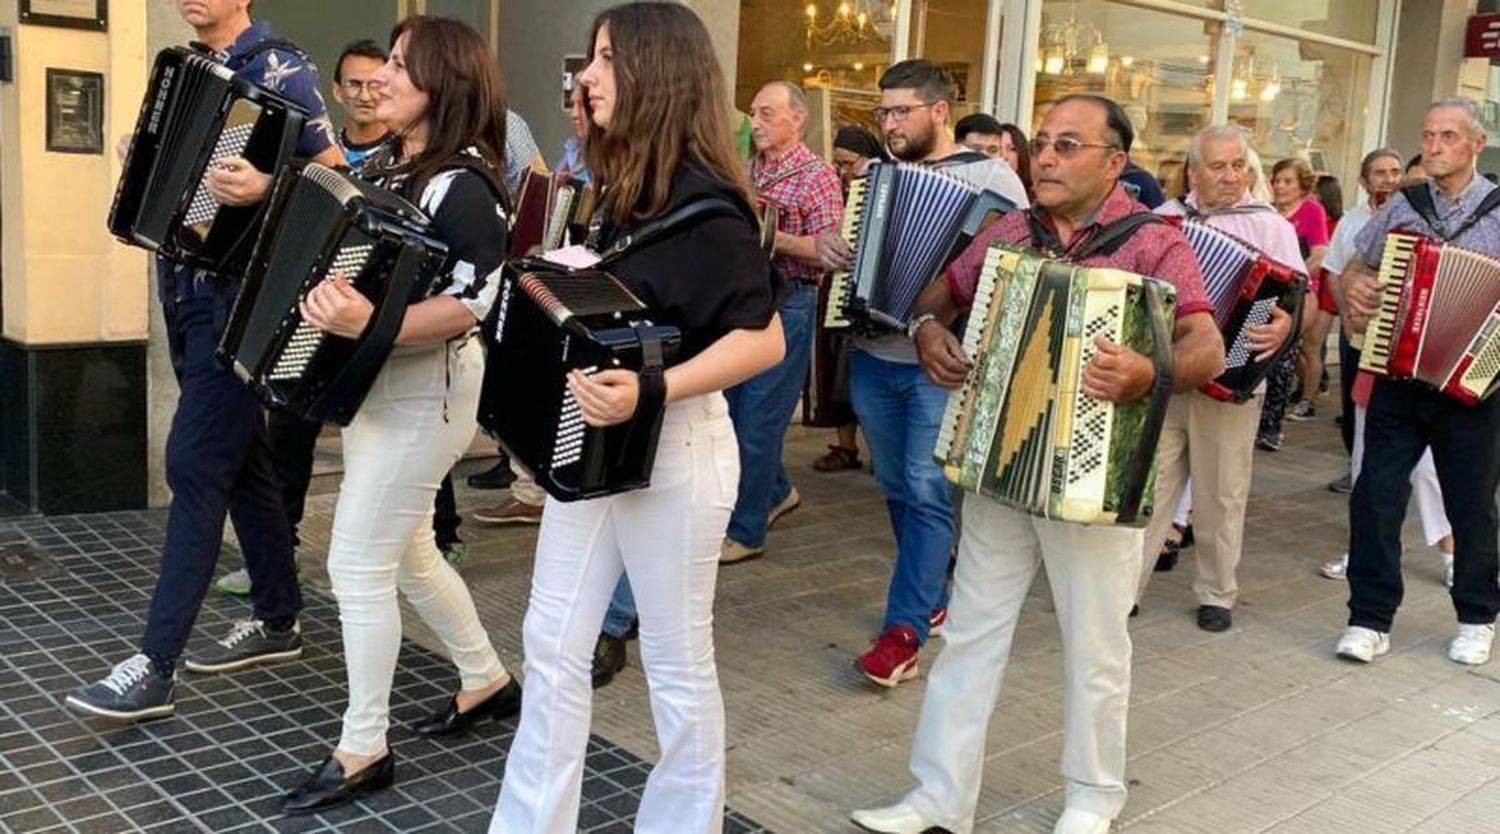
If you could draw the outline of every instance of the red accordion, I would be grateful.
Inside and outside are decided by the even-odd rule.
[[[1359,369],[1396,379],[1416,379],[1466,404],[1476,404],[1493,394],[1500,376],[1500,258],[1411,234],[1394,232],[1387,235],[1379,271],[1380,305],[1365,334]]]
[[[1214,318],[1226,346],[1226,370],[1204,386],[1203,393],[1223,401],[1241,403],[1251,398],[1259,385],[1293,345],[1295,340],[1288,338],[1269,358],[1258,360],[1248,346],[1248,329],[1270,322],[1272,308],[1280,306],[1296,322],[1300,320],[1307,278],[1299,271],[1266,256],[1252,245],[1201,221],[1167,217],[1184,233],[1199,263],[1205,289],[1214,307]]]

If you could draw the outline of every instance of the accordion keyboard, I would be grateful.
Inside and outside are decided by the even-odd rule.
[[[309,363],[323,342],[325,333],[299,317],[297,327],[267,378],[272,381],[298,380],[302,378]],[[363,268],[373,251],[373,245],[365,244],[341,248],[335,257],[329,274],[339,273],[352,280]]]
[[[853,264],[849,268],[833,272],[829,284],[829,295],[824,324],[826,328],[846,328],[852,326],[852,321],[844,315],[844,307],[853,295]],[[869,177],[862,177],[854,180],[850,186],[840,230],[841,237],[852,251],[856,248],[860,219],[863,213],[868,191]]]
[[[215,165],[225,159],[243,154],[255,126],[251,123],[226,127],[221,133],[212,153],[207,170],[211,171]],[[183,221],[184,227],[192,227],[212,222],[221,206],[207,190],[206,179],[198,187]]]
[[[988,344],[988,328],[981,326],[970,326],[965,329],[962,348],[976,370],[970,373],[956,396],[949,396],[940,427],[936,446],[938,459],[945,457],[951,449],[958,434],[960,422],[972,401],[973,387],[981,383],[980,375],[977,370],[981,364],[979,353]],[[988,252],[979,276],[971,309],[971,315],[988,317],[996,293],[1004,291],[998,278],[1000,261],[1005,251],[993,246]]]
[[[1419,239],[1413,235],[1387,234],[1380,268],[1377,277],[1381,289],[1379,308],[1368,324],[1359,366],[1360,370],[1383,373],[1390,359],[1395,343],[1403,305],[1405,278]]]

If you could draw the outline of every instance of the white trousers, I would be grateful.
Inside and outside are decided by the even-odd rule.
[[[1427,545],[1434,546],[1453,532],[1445,512],[1441,490],[1431,449],[1427,448],[1409,477]],[[1366,411],[1365,407],[1355,406],[1355,427],[1351,463],[1351,483],[1357,479],[1361,470],[1364,451],[1364,430]]]
[[[1141,564],[1142,531],[1125,528],[1071,524],[1037,519],[976,496],[964,495],[956,571],[943,649],[930,671],[910,759],[910,770],[920,784],[905,798],[926,820],[961,834],[972,830],[984,762],[987,726],[997,704],[1019,614],[1039,566],[1045,566],[1062,635],[1065,672],[1063,749],[1061,771],[1066,783],[1066,803],[1113,819],[1125,806],[1126,729],[1132,648],[1126,625]]]
[[[484,360],[480,341],[471,339],[457,344],[397,349],[375,380],[372,391],[343,435],[344,476],[337,503],[327,566],[339,607],[350,697],[339,747],[352,754],[373,755],[385,750],[390,695],[402,634],[398,587],[443,644],[460,671],[463,689],[479,689],[507,675],[482,626],[466,585],[436,548],[431,520],[434,500],[441,481],[473,439]]]
[[[737,442],[722,394],[715,393],[672,404],[665,415],[650,488],[569,504],[549,498],[543,516],[523,637],[527,686],[520,724],[508,756],[502,787],[489,831],[507,834],[573,834],[576,830],[592,706],[591,659],[606,610],[622,571],[628,575],[638,608],[641,652],[661,756],[646,783],[634,830],[654,834],[704,834],[721,831],[724,811],[725,721],[714,656],[712,625],[719,550],[736,498],[739,473]]]

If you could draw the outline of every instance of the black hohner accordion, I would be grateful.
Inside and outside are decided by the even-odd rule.
[[[221,272],[239,272],[254,242],[263,206],[223,207],[206,191],[205,175],[216,162],[232,156],[241,156],[261,171],[274,174],[293,157],[307,114],[296,103],[241,78],[208,56],[187,48],[173,47],[162,51],[157,57],[109,217],[109,230],[123,242],[144,247],[182,263]]]
[[[833,273],[830,284],[830,300],[823,326],[836,329],[856,327],[903,331],[918,297],[928,284],[972,238],[990,213],[1014,210],[1014,203],[997,193],[976,188],[944,172],[920,165],[901,163],[877,163],[852,183],[846,201],[841,234],[855,254],[851,269]]]
[[[528,468],[547,493],[564,502],[648,487],[664,412],[661,399],[651,402],[645,384],[636,414],[626,423],[602,428],[587,426],[567,383],[567,374],[574,369],[589,373],[613,368],[658,374],[674,361],[681,338],[676,327],[652,324],[647,308],[618,278],[603,270],[570,271],[542,260],[519,260],[505,264],[480,411],[480,424],[495,434],[508,452]]]
[[[445,244],[433,237],[423,212],[396,194],[316,163],[293,163],[277,179],[269,202],[266,220],[251,257],[240,294],[219,349],[219,358],[229,363],[267,405],[310,419],[346,425],[351,421],[389,355],[409,304],[423,299],[433,283],[452,267]],[[316,284],[339,273],[372,302],[376,310],[366,331],[354,340],[322,332],[301,317],[299,303]]]
[[[1385,237],[1383,255],[1377,276],[1381,287],[1379,307],[1364,334],[1359,369],[1383,376],[1420,381],[1466,404],[1474,405],[1493,395],[1500,382],[1500,258],[1411,234],[1392,232]]]
[[[1214,317],[1226,347],[1226,370],[1203,387],[1204,393],[1219,400],[1241,403],[1252,397],[1256,389],[1296,341],[1289,336],[1272,357],[1257,361],[1248,345],[1248,329],[1270,322],[1272,307],[1282,307],[1295,323],[1300,321],[1306,285],[1304,274],[1261,253],[1257,248],[1225,232],[1199,221],[1167,218],[1177,223],[1193,249],[1199,264],[1206,292],[1214,307]]]
[[[1170,284],[1113,269],[1077,266],[995,243],[987,253],[962,343],[974,366],[963,386],[950,394],[934,453],[950,482],[1034,516],[1071,522],[1142,526],[1149,521],[1154,501],[1155,453],[1171,390],[1174,291]],[[1083,372],[1097,351],[1095,340],[1100,335],[1153,359],[1157,375],[1152,396],[1122,406],[1087,396],[1081,390]]]

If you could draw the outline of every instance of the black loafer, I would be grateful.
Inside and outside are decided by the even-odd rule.
[[[443,737],[463,732],[482,720],[489,719],[499,721],[518,715],[521,707],[522,691],[518,682],[512,679],[506,685],[482,702],[461,713],[458,708],[456,696],[451,698],[447,706],[424,721],[414,724],[411,728],[414,733],[427,737]]]
[[[1230,609],[1218,606],[1203,605],[1198,608],[1197,619],[1198,628],[1211,632],[1225,632],[1232,626],[1232,615]]]
[[[384,757],[362,769],[352,777],[345,777],[342,765],[331,755],[300,784],[282,798],[282,811],[288,815],[306,815],[342,806],[371,793],[390,787],[394,781],[394,755],[389,750]]]
[[[599,689],[611,683],[615,675],[624,669],[627,664],[626,642],[628,638],[615,636],[602,632],[597,640],[592,660],[591,676],[593,689]]]

